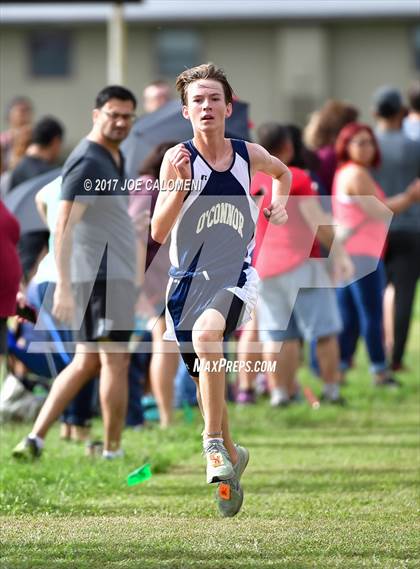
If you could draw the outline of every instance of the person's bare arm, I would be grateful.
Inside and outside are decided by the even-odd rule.
[[[387,197],[382,203],[376,196],[376,187],[373,179],[366,169],[355,166],[346,173],[342,180],[344,192],[354,197],[365,212],[373,219],[386,220],[389,218],[389,209],[395,214],[401,213],[407,209],[414,203],[420,200],[420,179],[414,180],[406,190],[406,191],[391,197]]]
[[[348,280],[354,273],[354,266],[349,256],[340,242],[335,236],[333,221],[332,217],[322,209],[317,197],[313,196],[301,196],[299,199],[299,209],[305,221],[319,241],[330,251],[334,261],[336,276],[338,280]]]
[[[160,173],[160,184],[161,188],[158,197],[151,222],[151,235],[154,240],[161,244],[165,243],[178,216],[183,204],[185,194],[182,188],[182,183],[191,179],[191,174],[190,153],[182,143],[167,151],[163,160]],[[168,191],[168,181],[179,181],[180,187],[179,191]]]
[[[47,206],[43,198],[43,189],[39,190],[35,196],[35,204],[38,212],[42,220],[45,224],[47,226],[48,226],[47,219]]]
[[[401,213],[410,207],[412,204],[420,201],[420,180],[418,177],[410,184],[404,192],[396,195],[392,197],[387,198],[385,204],[392,210],[395,215]]]
[[[301,213],[304,218],[306,223],[310,228],[313,233],[326,248],[330,248],[334,239],[335,234],[334,230],[332,217],[325,212],[320,205],[317,197],[308,195],[309,196],[300,196],[298,205]]]
[[[285,208],[285,204],[290,191],[292,177],[290,171],[282,161],[268,153],[262,146],[252,143],[247,143],[247,147],[250,159],[252,175],[259,171],[265,173],[273,178],[272,191],[272,201],[269,207],[264,209],[264,214],[270,222],[279,225],[284,224],[287,220],[287,214]]]
[[[72,249],[72,242],[74,227],[80,221],[88,206],[76,201],[64,201],[63,199],[60,203],[55,232],[55,256],[57,271],[57,278],[56,289],[54,294],[53,315],[62,322],[71,322],[74,309],[74,301],[71,286],[70,261]]]

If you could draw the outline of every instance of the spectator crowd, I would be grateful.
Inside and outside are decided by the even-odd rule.
[[[0,413],[0,420],[24,419],[36,421],[23,447],[15,447],[16,456],[28,449],[35,457],[41,453],[49,427],[61,416],[61,438],[89,442],[92,417],[100,412],[104,423],[103,458],[112,459],[122,456],[121,435],[123,427],[140,429],[145,422],[158,421],[163,429],[171,427],[174,406],[196,405],[195,387],[175,346],[165,340],[165,296],[168,279],[170,242],[161,246],[151,237],[150,220],[157,200],[159,172],[166,151],[182,140],[162,140],[136,168],[138,180],[130,194],[123,191],[126,180],[124,145],[130,142],[130,131],[136,120],[137,97],[124,87],[112,86],[102,89],[96,98],[89,132],[63,162],[64,125],[56,117],[46,116],[34,121],[35,107],[27,97],[15,97],[7,108],[8,129],[0,134],[0,263],[3,268],[0,283],[0,361],[3,386]],[[365,343],[374,389],[398,389],[403,382],[404,359],[420,268],[420,82],[415,82],[407,92],[407,105],[399,90],[383,86],[372,95],[372,126],[359,121],[359,110],[345,101],[330,100],[311,114],[305,127],[272,121],[257,126],[255,140],[290,168],[293,182],[287,204],[288,222],[282,226],[269,225],[263,211],[271,201],[271,178],[258,172],[251,181],[251,192],[259,211],[252,263],[260,276],[258,305],[250,321],[228,341],[231,359],[251,363],[230,376],[229,397],[239,405],[253,405],[261,393],[268,393],[271,406],[281,408],[304,401],[298,373],[305,360],[320,381],[320,400],[326,404],[345,405],[346,372],[357,364],[355,354],[359,341]],[[172,98],[171,86],[158,80],[143,90],[143,113],[159,113]],[[111,195],[100,195],[81,186],[87,180],[94,184],[100,179],[113,186]],[[50,392],[45,402],[38,394]]]

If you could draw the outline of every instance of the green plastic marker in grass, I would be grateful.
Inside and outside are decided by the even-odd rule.
[[[190,424],[193,422],[194,416],[192,408],[185,400],[183,403],[184,419],[186,423]]]
[[[127,478],[127,482],[128,486],[132,486],[146,481],[152,477],[151,466],[148,462],[142,466],[129,474]]]

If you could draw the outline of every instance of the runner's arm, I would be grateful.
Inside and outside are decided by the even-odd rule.
[[[247,147],[250,159],[252,175],[258,171],[268,174],[273,178],[272,191],[272,201],[269,207],[264,209],[264,215],[268,218],[270,222],[279,225],[284,224],[287,220],[287,214],[285,208],[286,201],[290,191],[292,177],[290,171],[282,161],[268,153],[262,146],[254,143],[247,143]]]
[[[251,163],[252,175],[259,171],[270,175],[273,179],[272,192],[273,200],[282,197],[286,197],[289,195],[292,177],[289,169],[282,161],[272,155],[260,145],[253,143],[247,143],[247,147],[249,154]]]
[[[185,194],[181,187],[177,190],[169,191],[169,181],[178,181],[182,186],[182,181],[191,180],[190,152],[181,144],[167,151],[163,160],[160,173],[160,189],[153,215],[151,222],[151,235],[154,240],[161,244],[165,243],[178,216],[184,202]]]

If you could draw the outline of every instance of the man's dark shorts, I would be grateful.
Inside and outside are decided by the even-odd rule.
[[[81,312],[86,307],[80,330],[73,332],[77,342],[93,342],[97,341],[128,342],[134,327],[134,309],[136,297],[136,291],[133,283],[125,280],[96,280],[92,288],[92,283],[77,283],[73,285],[74,295],[80,322]]]

